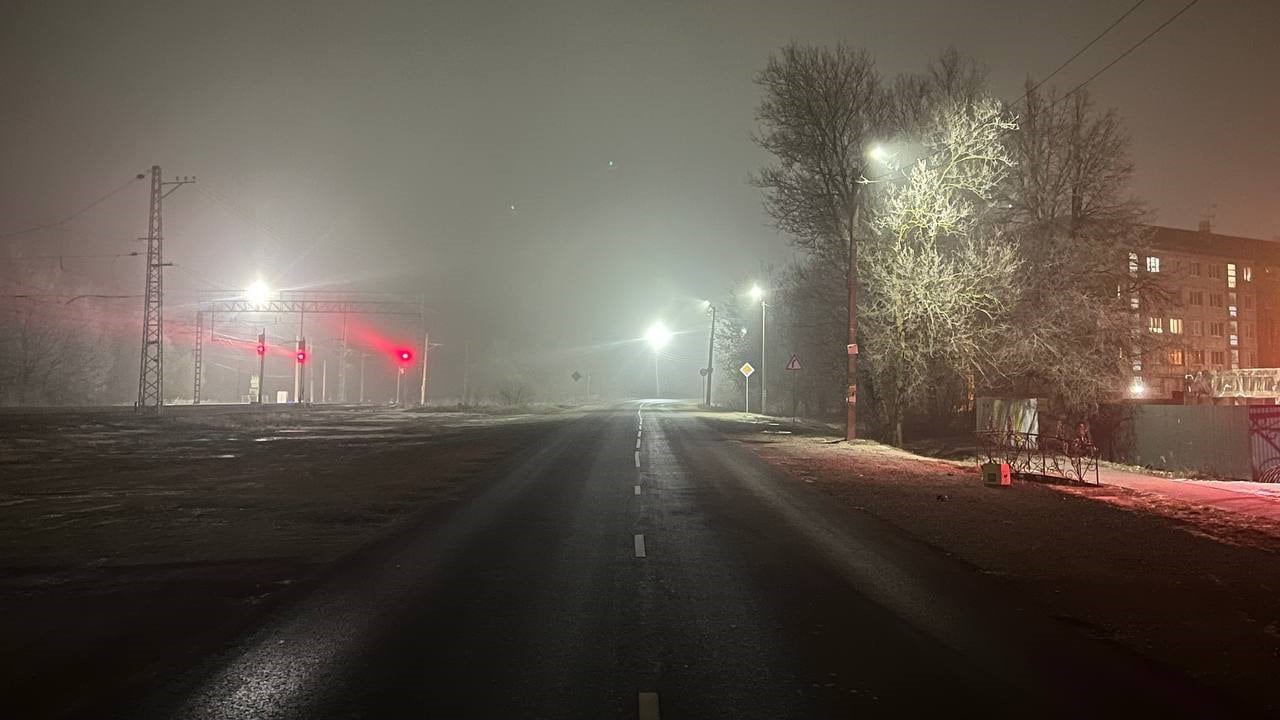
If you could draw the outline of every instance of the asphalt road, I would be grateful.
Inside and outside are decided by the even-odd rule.
[[[447,516],[434,516],[345,561],[313,591],[277,613],[249,637],[161,693],[95,716],[217,718],[784,718],[916,716],[1214,716],[1232,712],[1185,678],[1054,618],[988,576],[864,513],[849,512],[806,485],[781,478],[746,449],[674,406],[651,403],[595,413],[564,428]]]

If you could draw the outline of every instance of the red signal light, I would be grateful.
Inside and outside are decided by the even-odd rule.
[[[413,357],[412,351],[407,350],[398,350],[396,353],[397,358],[403,363],[407,363],[411,361]]]
[[[260,355],[264,355],[266,351],[266,347],[262,344],[258,344],[256,347],[256,352]]]
[[[301,363],[305,363],[307,356],[306,352],[302,351],[298,351],[296,355],[297,362],[301,364]]]

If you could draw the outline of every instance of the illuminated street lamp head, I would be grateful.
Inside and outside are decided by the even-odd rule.
[[[666,346],[672,339],[673,335],[669,329],[660,321],[654,323],[648,330],[645,335],[645,339],[655,352],[660,350]]]
[[[875,145],[870,150],[868,154],[871,159],[877,162],[886,162],[890,157],[889,152],[881,145]]]
[[[245,299],[250,303],[257,305],[265,304],[270,300],[270,291],[266,284],[259,278],[245,290]]]
[[[751,297],[754,301],[760,301],[764,295],[764,291],[758,284],[754,284],[751,288],[749,292]]]

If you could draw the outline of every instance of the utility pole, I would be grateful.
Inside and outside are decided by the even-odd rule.
[[[347,403],[346,380],[346,369],[348,357],[347,324],[347,316],[344,312],[343,319],[341,346],[341,352],[338,372],[339,386],[339,402],[343,403]]]
[[[705,377],[706,381],[705,392],[705,407],[710,408],[712,404],[712,385],[714,337],[716,322],[716,314],[717,310],[714,305],[709,305],[709,309],[711,317],[710,333],[708,343],[708,358]]]
[[[144,305],[137,408],[139,412],[158,413],[163,404],[163,267],[167,265],[163,260],[163,237],[162,200],[182,185],[195,182],[194,178],[176,178],[170,182],[163,182],[159,165],[151,167],[146,273],[144,291]]]
[[[660,380],[658,353],[657,350],[653,350],[655,380],[655,398],[662,398]]]
[[[847,409],[846,426],[846,441],[856,440],[857,362],[858,351],[857,340],[857,250],[856,237],[860,218],[861,198],[855,194],[853,216],[849,231],[847,283],[848,287],[847,388],[846,405]]]
[[[308,373],[304,366],[304,372],[308,381],[308,387],[307,394],[308,402],[314,402],[315,395],[314,380],[314,370]]]
[[[462,402],[464,406],[469,405],[469,340],[464,342],[464,370],[463,381]]]
[[[766,312],[768,305],[762,298],[761,303],[761,391],[760,412],[763,416],[767,414],[767,369],[768,363],[766,355]]]
[[[327,402],[327,359],[322,361],[322,384],[320,398],[320,402],[323,403]]]
[[[367,355],[366,353],[361,353],[360,375],[359,390],[359,403],[363,404],[365,400],[365,362]]]
[[[420,394],[420,407],[425,407],[425,403],[427,394],[427,385],[430,347],[429,333],[424,329],[424,342],[423,351],[422,370]]]
[[[193,404],[199,404],[201,400],[203,365],[203,352],[204,312],[197,312],[195,346],[193,356]]]

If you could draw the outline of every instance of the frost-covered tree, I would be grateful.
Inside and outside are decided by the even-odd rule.
[[[1019,354],[1024,364],[1012,381],[998,388],[1053,399],[1070,412],[1086,413],[1122,388],[1143,355],[1152,353],[1158,340],[1145,331],[1136,314],[1168,303],[1167,292],[1142,268],[1130,266],[1130,253],[1143,254],[1147,239],[1144,207],[1127,193],[1133,167],[1128,154],[1128,139],[1114,110],[1097,111],[1085,89],[1066,96],[1036,90],[1030,83],[1024,104],[1017,108],[1021,130],[1009,137],[1016,168],[1009,176],[1010,232],[1016,238],[1025,272],[1019,282],[1024,288],[1016,312],[1020,319]]]
[[[902,178],[883,182],[872,212],[873,240],[865,244],[859,263],[866,302],[861,311],[871,374],[894,441],[901,444],[904,417],[909,409],[922,405],[942,380],[964,375],[983,377],[1003,374],[1010,360],[1000,339],[1009,332],[1010,309],[1017,304],[1019,260],[1015,248],[992,221],[999,190],[1012,164],[1005,136],[1017,127],[997,99],[952,100],[938,104],[919,139],[919,158],[902,169]]]

